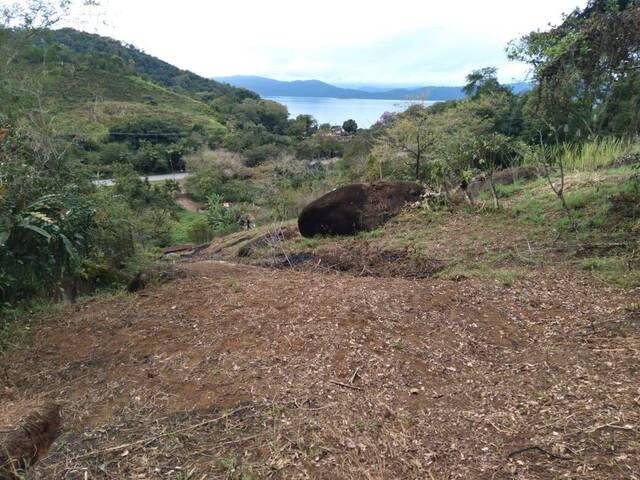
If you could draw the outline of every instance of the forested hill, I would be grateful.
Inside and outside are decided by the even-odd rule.
[[[224,95],[237,94],[239,89],[232,86],[202,77],[192,72],[180,69],[164,61],[145,53],[131,45],[126,44],[114,39],[68,28],[51,31],[44,39],[62,49],[66,48],[77,54],[98,54],[104,56],[118,57],[127,67],[157,83],[166,87],[174,88],[189,92],[208,93],[215,95]],[[246,92],[243,96],[247,96]]]
[[[288,111],[283,105],[261,99],[256,93],[217,82],[178,68],[119,41],[70,29],[40,31],[34,37],[22,31],[0,30],[0,61],[9,66],[0,72],[3,80],[0,84],[0,129],[10,125],[17,130],[30,130],[34,112],[56,120],[50,124],[49,137],[73,139],[74,156],[90,174],[111,175],[122,166],[131,167],[140,173],[166,173],[185,169],[184,157],[205,147],[214,149],[220,147],[251,156],[259,161],[293,144],[296,133],[289,132]]]
[[[463,99],[465,95],[461,86],[432,86],[409,88],[399,88],[382,91],[368,91],[357,89],[339,87],[317,80],[281,81],[259,76],[229,76],[227,77],[217,77],[216,80],[231,85],[251,90],[263,96],[324,97],[351,99],[373,99],[406,100],[410,99],[442,101]],[[530,85],[526,83],[517,83],[508,85],[514,93],[520,93],[530,89]]]

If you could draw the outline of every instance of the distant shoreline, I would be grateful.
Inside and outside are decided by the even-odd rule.
[[[295,99],[312,99],[336,101],[346,101],[350,100],[365,101],[394,102],[425,103],[434,104],[443,101],[441,100],[421,99],[401,98],[403,99],[381,98],[363,98],[355,97],[349,98],[324,96],[302,95],[266,95],[262,98],[269,100],[274,99],[284,99],[288,98]]]
[[[228,77],[214,77],[215,80],[237,87],[244,88],[255,92],[263,97],[287,97],[330,98],[342,100],[387,100],[410,101],[439,101],[458,100],[465,97],[463,86],[432,86],[401,88],[391,88],[387,90],[371,91],[354,88],[344,88],[316,80],[280,81],[264,77],[254,76],[230,76]],[[507,85],[516,93],[530,89],[530,84],[523,82]]]
[[[428,106],[439,102],[430,100],[401,100],[379,99],[350,99],[326,97],[300,96],[286,96],[263,96],[264,99],[274,101],[286,106],[289,112],[290,118],[294,118],[300,115],[312,115],[319,124],[328,123],[332,125],[342,125],[344,121],[351,119],[355,120],[359,128],[368,128],[377,122],[384,113],[395,113],[404,111],[412,105],[418,105]]]

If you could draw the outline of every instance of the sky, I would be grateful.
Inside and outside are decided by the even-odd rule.
[[[508,61],[504,50],[509,42],[533,30],[542,29],[559,22],[563,14],[585,5],[586,0],[448,0],[396,0],[392,1],[326,0],[315,2],[292,0],[103,0],[88,14],[75,13],[70,23],[89,32],[107,35],[135,46],[172,64],[207,77],[234,75],[259,75],[283,80],[316,79],[342,85],[422,86],[427,85],[462,85],[466,75],[474,69],[490,66],[498,67],[500,80],[504,82],[520,81],[527,77],[527,65]]]

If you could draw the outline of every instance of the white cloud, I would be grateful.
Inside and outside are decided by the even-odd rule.
[[[102,0],[98,15],[86,18],[81,28],[123,40],[176,65],[206,76],[241,74],[263,75],[282,79],[315,78],[335,82],[409,84],[460,84],[471,69],[490,65],[499,66],[502,80],[522,78],[526,70],[525,66],[507,63],[504,48],[509,41],[535,29],[545,28],[549,22],[558,23],[562,13],[584,5],[585,0],[543,0],[528,2],[508,0],[479,1],[461,0],[454,2],[397,0],[393,2],[326,0],[314,3],[297,0],[226,0],[222,1],[184,0],[180,2],[151,0]]]

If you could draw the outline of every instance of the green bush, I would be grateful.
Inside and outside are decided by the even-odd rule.
[[[253,202],[256,196],[255,187],[244,171],[244,167],[240,167],[216,163],[211,163],[204,165],[199,165],[195,167],[195,173],[186,180],[187,191],[192,195],[194,199],[201,201],[206,201],[209,195],[214,193],[219,195],[227,202]]]
[[[209,242],[215,235],[215,231],[206,218],[200,218],[190,223],[186,228],[186,234],[189,241],[196,244],[201,244]]]
[[[125,143],[110,143],[103,146],[99,154],[99,160],[102,165],[114,165],[130,163],[132,154],[130,149]]]
[[[240,223],[244,215],[243,209],[239,206],[226,204],[221,196],[217,194],[211,194],[208,199],[207,222],[212,226],[214,233],[218,235],[235,231],[240,228]]]
[[[267,145],[262,145],[249,149],[244,152],[245,158],[245,165],[249,167],[254,167],[263,163],[271,159],[276,158],[280,154],[281,150],[279,147],[273,144],[265,144]]]
[[[338,157],[342,155],[344,151],[344,145],[332,135],[325,133],[318,133],[312,137],[297,144],[295,148],[296,154],[298,158],[311,160]]]

